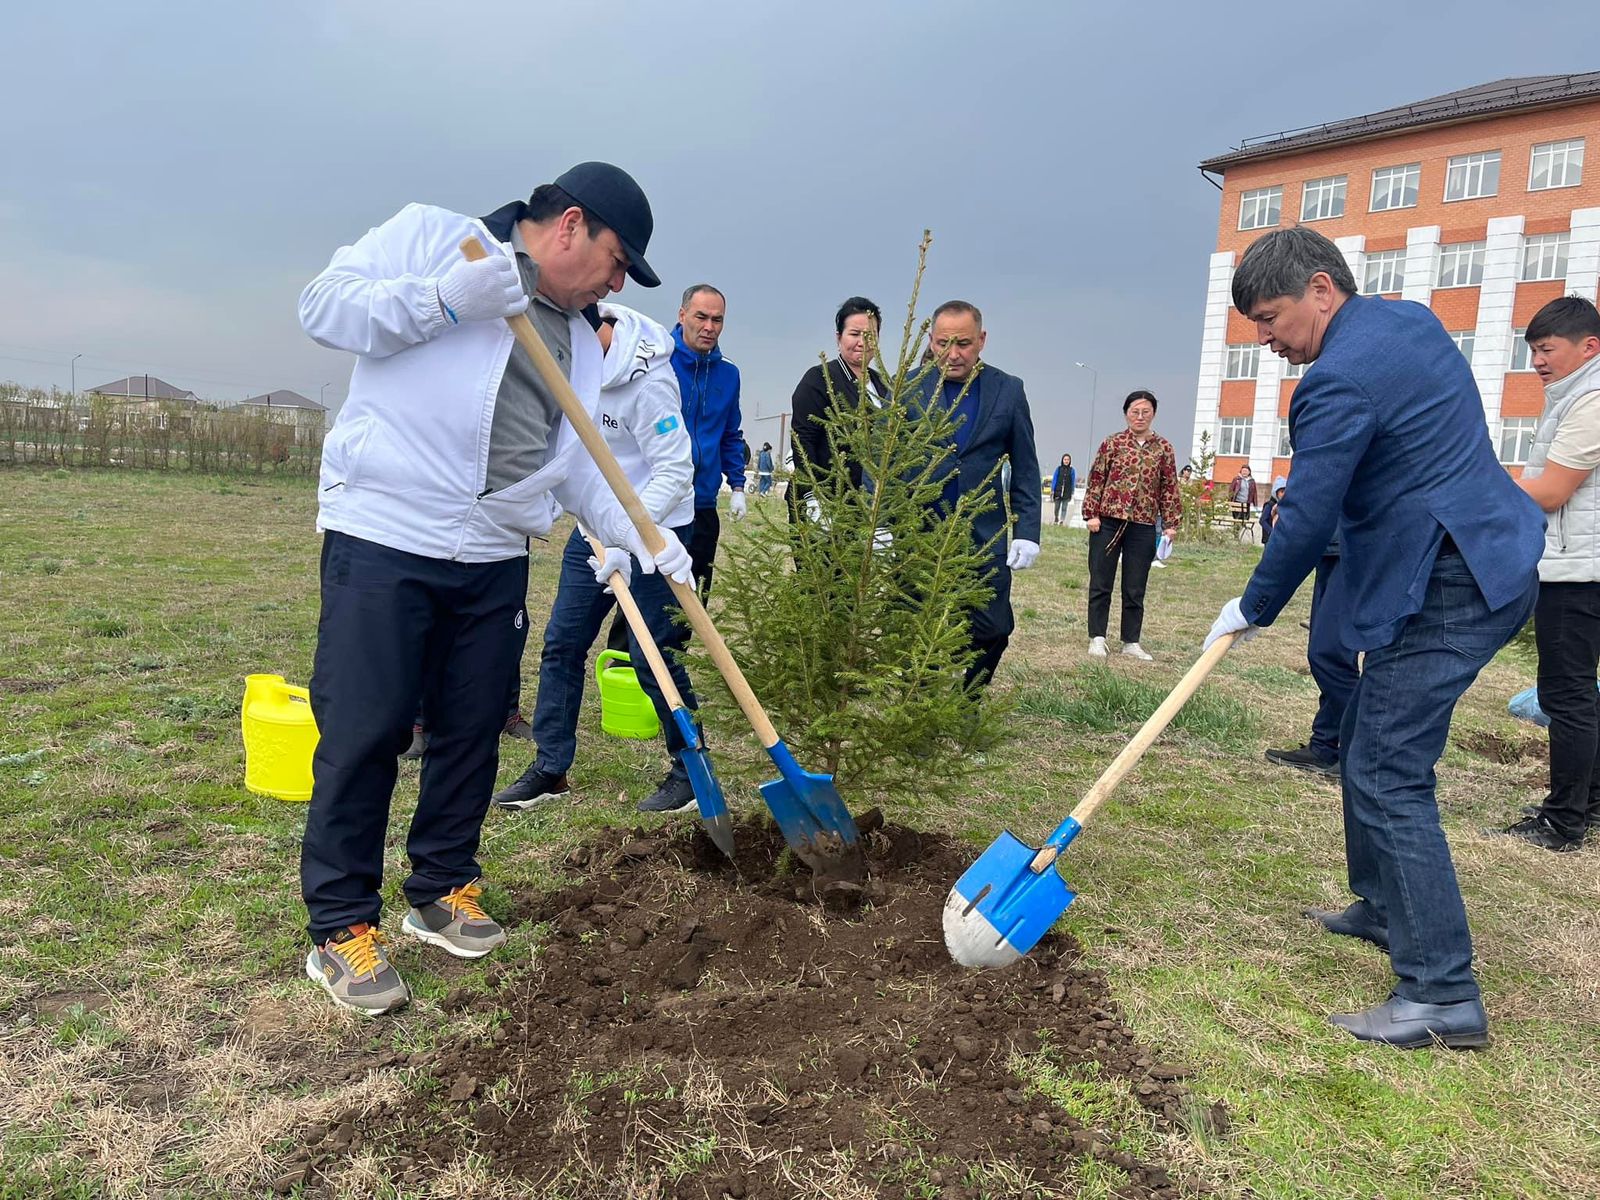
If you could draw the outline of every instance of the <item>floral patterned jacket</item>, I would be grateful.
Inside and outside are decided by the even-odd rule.
[[[1154,524],[1158,517],[1166,527],[1177,527],[1182,511],[1173,446],[1165,439],[1153,432],[1141,443],[1130,430],[1125,429],[1107,438],[1100,446],[1091,469],[1082,504],[1082,518],[1117,518],[1141,524]]]

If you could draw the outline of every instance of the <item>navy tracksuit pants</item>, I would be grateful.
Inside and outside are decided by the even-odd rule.
[[[406,749],[419,695],[429,716],[430,740],[406,847],[412,870],[403,888],[412,906],[428,903],[482,874],[475,857],[498,766],[498,736],[505,722],[505,703],[526,626],[527,557],[489,563],[464,563],[421,557],[331,530],[325,536],[321,560],[321,616],[310,692],[320,737],[313,764],[314,784],[302,849],[301,878],[312,938],[319,943],[346,925],[379,922],[384,848],[398,756]]]

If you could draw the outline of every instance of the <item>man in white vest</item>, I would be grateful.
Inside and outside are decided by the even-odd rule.
[[[1546,403],[1520,484],[1549,516],[1534,619],[1538,657],[1538,699],[1550,720],[1550,790],[1543,803],[1526,809],[1523,818],[1500,832],[1557,853],[1579,849],[1587,830],[1600,829],[1600,695],[1595,684],[1600,662],[1600,448],[1600,311],[1587,299],[1570,295],[1550,302],[1535,315],[1526,332],[1532,364],[1545,386]]]

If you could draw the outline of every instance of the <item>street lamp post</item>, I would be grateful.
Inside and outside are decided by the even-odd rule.
[[[326,388],[331,385],[328,383],[324,383],[319,390],[319,404],[323,404],[324,402]]]
[[[1085,362],[1075,361],[1075,366],[1089,371],[1092,377],[1091,386],[1091,404],[1089,426],[1089,443],[1088,450],[1091,463],[1098,448],[1093,439],[1095,419],[1095,408],[1097,393],[1098,374],[1094,368]]]
[[[71,373],[71,391],[74,398],[76,396],[75,373],[75,364],[78,358],[85,356],[81,353],[72,356],[69,366]]]

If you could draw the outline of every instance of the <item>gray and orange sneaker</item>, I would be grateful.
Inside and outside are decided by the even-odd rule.
[[[402,931],[425,942],[441,947],[454,956],[464,958],[479,958],[506,941],[504,929],[484,912],[479,902],[482,891],[478,880],[457,887],[436,901],[411,909],[402,923]]]
[[[397,971],[389,962],[384,947],[387,940],[378,928],[362,923],[341,930],[321,946],[314,946],[306,959],[306,972],[309,978],[320,985],[335,1003],[365,1015],[380,1015],[397,1009],[409,1001],[409,990]]]

